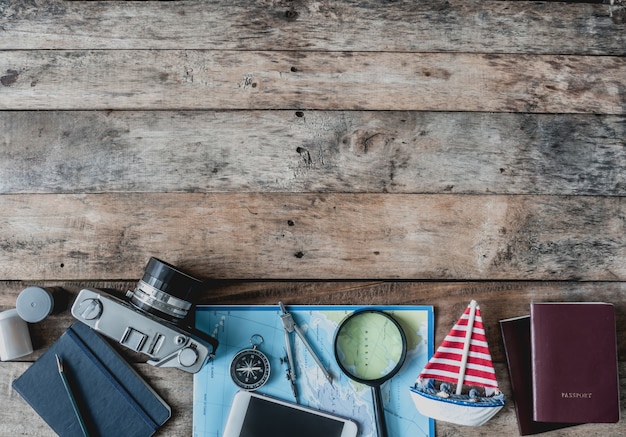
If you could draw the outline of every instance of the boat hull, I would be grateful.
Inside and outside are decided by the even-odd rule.
[[[472,403],[468,401],[460,401],[441,398],[427,394],[416,389],[412,388],[411,393],[412,400],[420,413],[428,417],[438,420],[461,425],[474,426],[479,426],[484,424],[500,411],[505,404],[502,402],[481,403],[481,402]]]

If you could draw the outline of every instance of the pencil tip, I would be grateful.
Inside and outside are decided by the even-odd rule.
[[[56,359],[59,372],[62,372],[63,370],[63,366],[59,356],[57,355],[59,354],[55,354]]]

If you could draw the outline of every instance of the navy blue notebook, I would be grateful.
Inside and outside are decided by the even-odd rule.
[[[33,408],[59,436],[83,436],[82,431],[60,377],[55,355],[60,357],[68,380],[90,435],[103,436],[115,435],[122,436],[150,436],[171,417],[171,409],[113,348],[97,333],[81,322],[72,325],[35,363],[13,382],[13,387]]]

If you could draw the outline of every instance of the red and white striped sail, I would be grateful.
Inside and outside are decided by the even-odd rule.
[[[485,387],[499,389],[484,329],[479,306],[473,300],[463,314],[446,337],[434,355],[421,372],[420,378],[427,379],[434,379],[458,384],[458,390],[463,385]],[[468,353],[465,354],[467,362],[463,365],[466,340],[469,341]],[[468,327],[471,327],[471,336],[468,336]]]

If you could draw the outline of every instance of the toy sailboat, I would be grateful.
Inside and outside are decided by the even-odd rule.
[[[417,408],[423,415],[439,420],[462,425],[479,426],[491,419],[504,405],[504,396],[499,389],[486,338],[479,307],[476,301],[472,300],[461,317],[456,323],[418,377],[414,386],[410,389],[412,398]],[[455,392],[451,392],[452,384],[456,384]],[[465,388],[466,394],[462,394]]]

